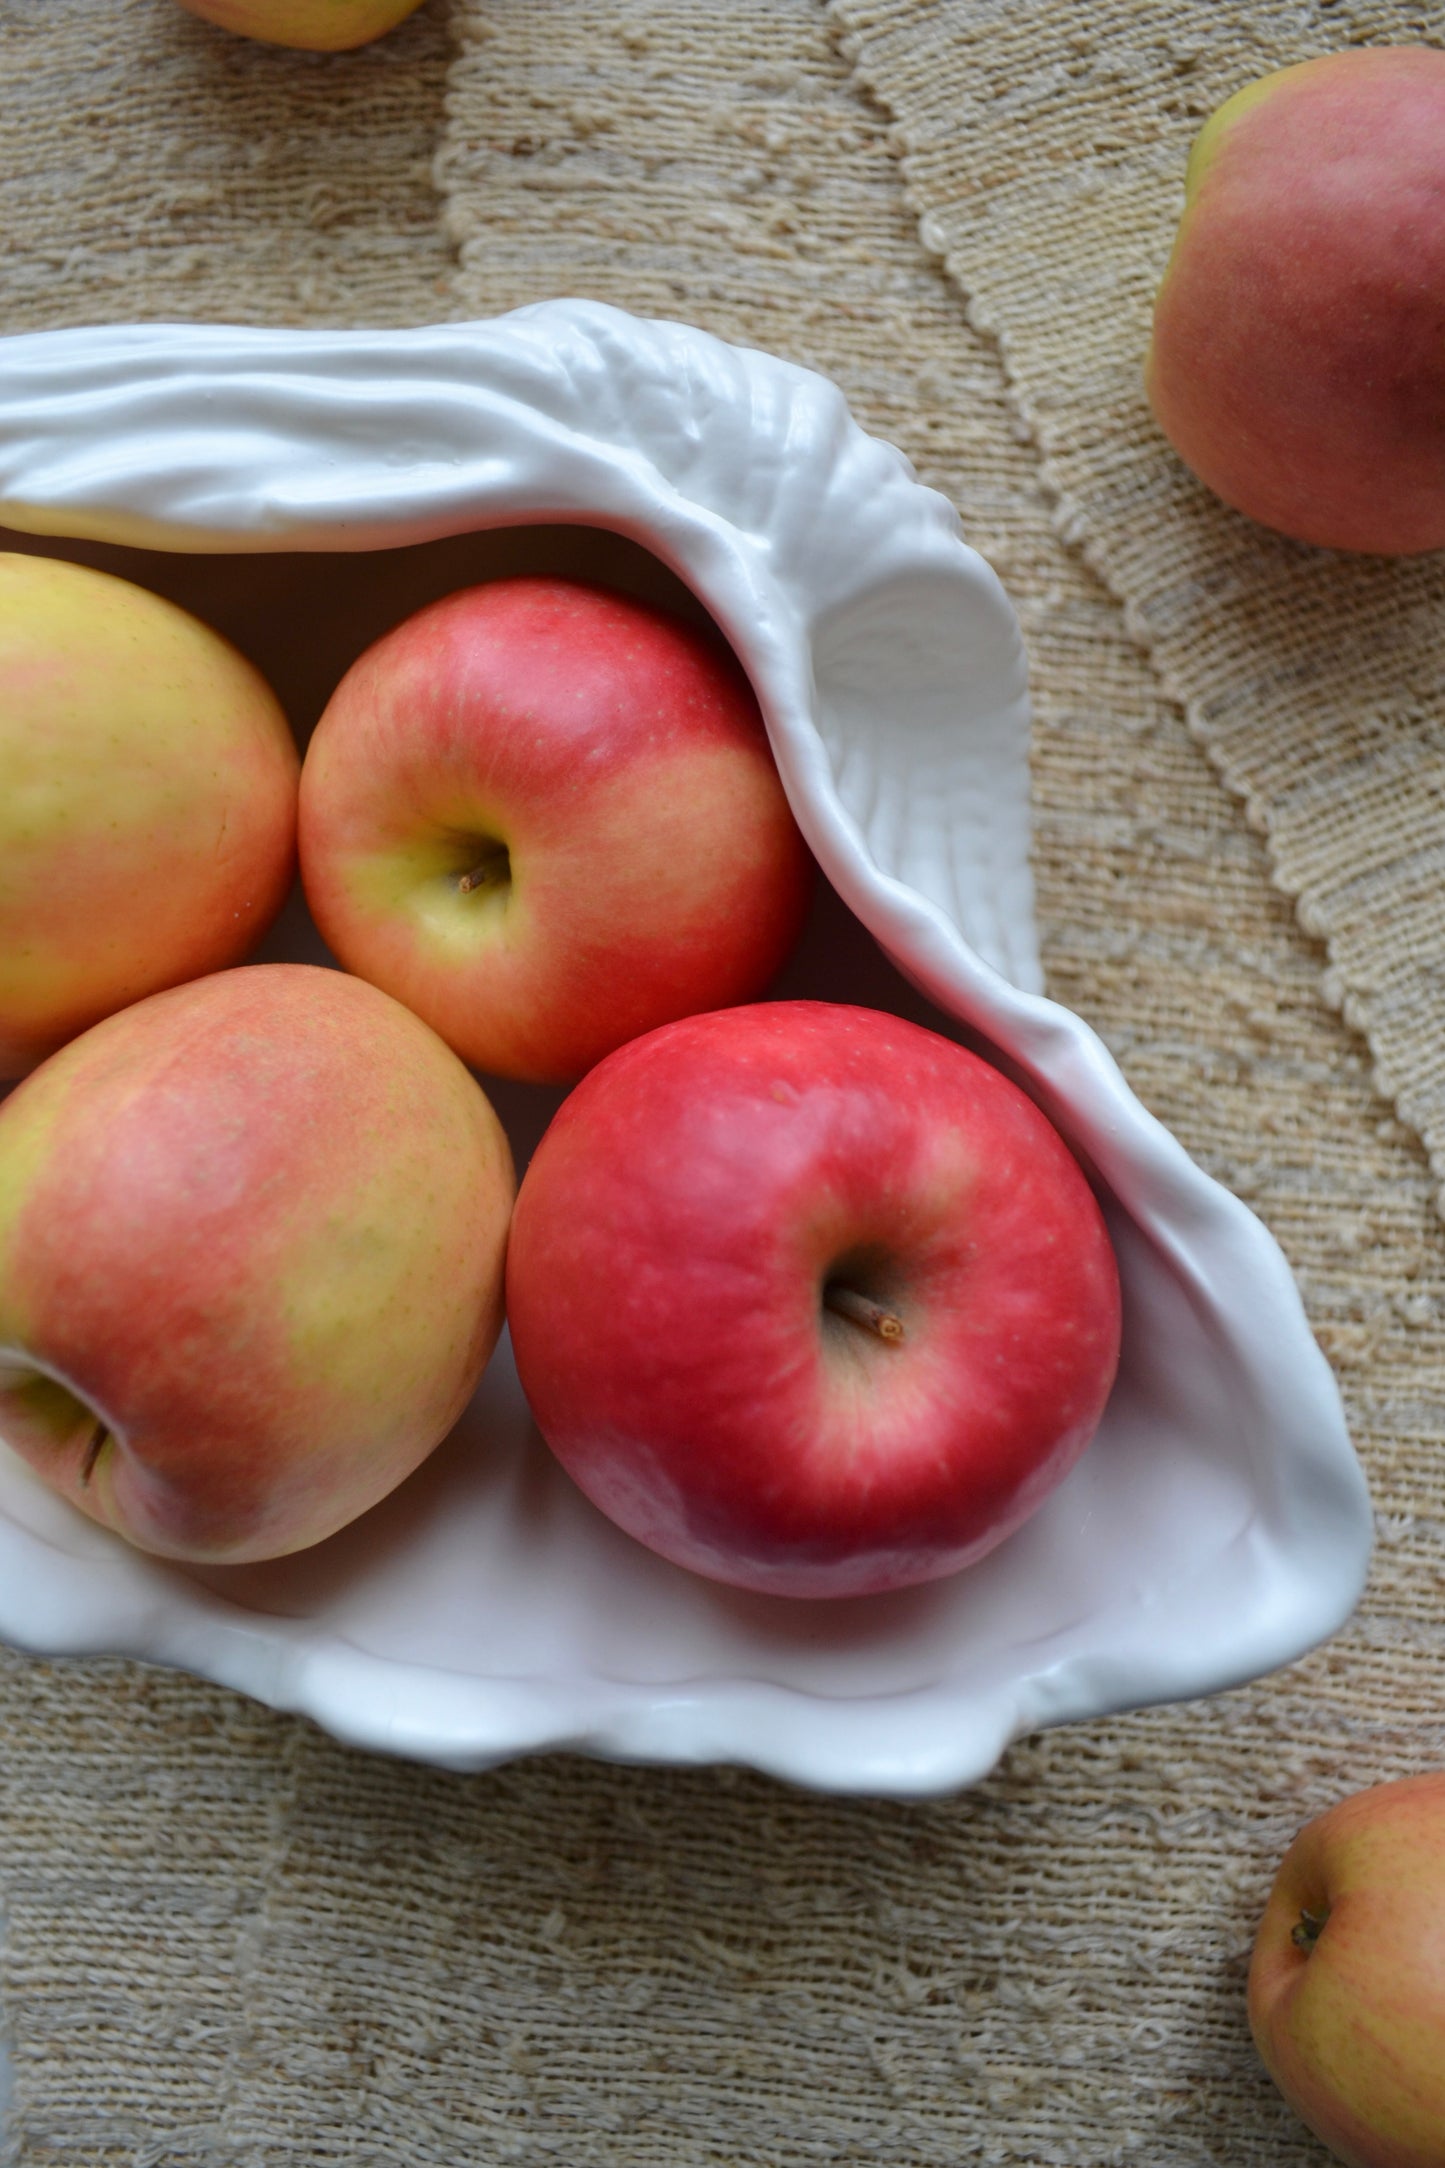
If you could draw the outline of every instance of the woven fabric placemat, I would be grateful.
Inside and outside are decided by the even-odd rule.
[[[165,0],[0,0],[0,163],[6,212],[0,227],[0,328],[7,332],[131,319],[327,325],[408,323],[447,316],[451,264],[431,177],[450,55],[445,8],[436,0],[387,39],[345,57],[298,54],[220,33]]]
[[[866,424],[900,443],[1008,581],[1030,640],[1036,714],[1037,877],[1050,988],[1098,1025],[1145,1099],[1280,1235],[1342,1384],[1374,1489],[1382,1536],[1365,1604],[1332,1645],[1270,1680],[1206,1703],[1080,1726],[1020,1743],[977,1791],[926,1807],[811,1798],[746,1774],[615,1769],[557,1757],[466,1780],[368,1759],[203,1686],[118,1665],[0,1667],[0,1884],[10,1919],[5,1996],[17,2057],[17,2163],[567,2163],[569,2168],[792,2168],[795,2162],[1281,2168],[1324,2161],[1257,2068],[1240,1999],[1249,1940],[1276,1858],[1303,1817],[1361,1783],[1445,1760],[1441,1708],[1445,1244],[1424,1152],[1372,1086],[1369,1051],[1321,995],[1322,953],[1272,879],[1266,852],[1115,598],[1058,519],[1059,482],[994,339],[916,229],[890,124],[837,42],[869,27],[808,0],[743,0],[709,11],[675,0],[456,0],[440,178],[456,263],[441,314],[483,313],[569,291],[687,319],[827,369]],[[934,38],[946,8],[887,10],[893,59]],[[270,209],[275,262],[310,245],[301,197]],[[116,286],[83,315],[150,314],[147,274]],[[295,290],[257,285],[249,313],[291,321]],[[1169,11],[1205,44],[1219,11],[1201,1]],[[378,162],[377,230],[396,210]],[[161,3],[128,11],[160,35]]]

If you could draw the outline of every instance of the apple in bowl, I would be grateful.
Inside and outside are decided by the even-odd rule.
[[[343,965],[403,1000],[475,1068],[532,1082],[569,1082],[625,1041],[681,1015],[747,1000],[759,993],[790,954],[813,888],[813,863],[792,817],[747,677],[722,641],[651,605],[581,582],[538,576],[501,579],[456,593],[417,612],[367,650],[341,681],[319,722],[302,768],[299,858],[308,904],[321,933]]]
[[[541,1434],[586,1495],[623,1529],[673,1562],[732,1585],[787,1596],[856,1596],[939,1578],[979,1559],[1022,1523],[1078,1460],[1101,1418],[1119,1359],[1121,1290],[1101,1209],[1066,1144],[1021,1088],[955,1042],[895,1016],[844,1004],[780,1001],[692,1017],[662,1028],[610,1055],[570,1094],[541,1141],[520,1190],[507,1263],[507,1306],[518,1373]]]
[[[62,561],[9,552],[0,556],[0,994],[0,1077],[16,1077],[98,1019],[154,991],[238,963],[264,934],[285,900],[294,870],[299,759],[285,715],[265,679],[230,644],[188,612],[129,580]]]
[[[330,969],[274,963],[219,973],[152,996],[93,1027],[32,1073],[0,1107],[0,1437],[75,1506],[145,1550],[180,1559],[228,1563],[279,1556],[317,1543],[383,1497],[433,1450],[463,1410],[500,1331],[503,1257],[514,1186],[510,1147],[487,1097],[427,1026],[375,988]]]

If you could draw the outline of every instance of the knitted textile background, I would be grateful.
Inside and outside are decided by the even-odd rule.
[[[440,0],[362,54],[315,60],[243,46],[158,0],[44,0],[0,0],[3,327],[161,316],[288,322],[426,321],[575,292],[693,321],[822,367],[957,507],[1015,597],[1032,653],[1039,903],[1050,989],[1098,1025],[1144,1099],[1280,1236],[1343,1388],[1379,1511],[1380,1548],[1362,1609],[1330,1647],[1246,1691],[1025,1740],[977,1791],[925,1807],[818,1799],[736,1772],[623,1770],[555,1757],[466,1780],[364,1758],[219,1690],[122,1664],[0,1663],[0,1881],[18,2168],[158,2163],[793,2168],[793,2163],[1288,2168],[1324,2161],[1257,2068],[1242,2016],[1243,1965],[1274,1861],[1303,1817],[1359,1784],[1445,1760],[1438,1685],[1445,1648],[1445,1240],[1425,1151],[1372,1085],[1366,1027],[1413,1124],[1435,1134],[1441,930],[1432,886],[1442,710],[1439,561],[1383,568],[1274,544],[1203,500],[1152,433],[1137,392],[1149,292],[1172,235],[1187,139],[1208,105],[1262,68],[1346,41],[1426,35],[1410,8],[1166,0],[1005,8],[987,0],[592,0]]]

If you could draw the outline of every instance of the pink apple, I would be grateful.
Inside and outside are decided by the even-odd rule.
[[[811,863],[783,794],[755,701],[737,663],[720,642],[641,602],[555,578],[513,578],[460,592],[416,614],[370,649],[345,677],[320,722],[303,767],[300,822],[301,870],[314,919],[342,963],[407,1002],[470,1063],[493,1074],[568,1082],[622,1042],[667,1020],[758,994],[795,943],[811,889]]]
[[[1445,1772],[1378,1784],[1339,1803],[1300,1832],[1280,1868],[1258,1931],[1249,1980],[1249,2013],[1256,2043],[1270,2075],[1305,2122],[1350,2168],[1441,2168],[1445,2161]]]
[[[1445,52],[1430,46],[1351,46],[1270,73],[1235,92],[1206,123],[1189,156],[1184,214],[1158,297],[1145,380],[1156,417],[1178,452],[1205,484],[1236,509],[1301,541],[1356,551],[1409,554],[1445,547]]]
[[[379,991],[333,970],[258,964],[158,994],[92,1028],[24,1081],[0,1109],[0,1436],[71,1502],[144,1549],[179,1558],[238,1562],[312,1545],[384,1496],[438,1444],[467,1401],[500,1329],[503,1252],[514,1186],[509,1147],[489,1102],[460,1062],[425,1025]]]
[[[423,0],[180,0],[180,4],[198,17],[249,38],[288,47],[327,52],[351,49],[369,43],[395,27],[421,5]]]
[[[216,634],[171,603],[126,581],[60,560],[0,554],[0,1076],[17,1076],[97,1019],[151,992],[239,961],[263,934],[285,897],[294,871],[298,757],[285,717],[262,677]]]
[[[853,1595],[929,1580],[975,1561],[1021,1523],[1079,1457],[1099,1421],[1116,1369],[1120,1324],[1119,1277],[1101,1213],[1078,1165],[1038,1108],[1001,1074],[948,1040],[890,1015],[844,1005],[783,1001],[699,1016],[662,1028],[604,1060],[565,1101],[535,1155],[518,1200],[508,1266],[508,1309],[519,1374],[542,1434],[589,1498],[632,1535],[673,1561],[724,1582],[790,1596]]]

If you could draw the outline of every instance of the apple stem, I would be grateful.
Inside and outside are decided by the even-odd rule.
[[[1305,1906],[1293,1929],[1291,1938],[1295,1945],[1308,1954],[1313,1950],[1329,1918],[1328,1906],[1318,1911]]]
[[[905,1338],[905,1328],[902,1319],[882,1305],[845,1284],[830,1281],[824,1288],[823,1300],[826,1308],[872,1332],[886,1343],[896,1345]]]
[[[90,1438],[80,1474],[80,1482],[83,1487],[89,1485],[100,1454],[110,1435],[108,1427],[103,1421],[98,1421]]]

